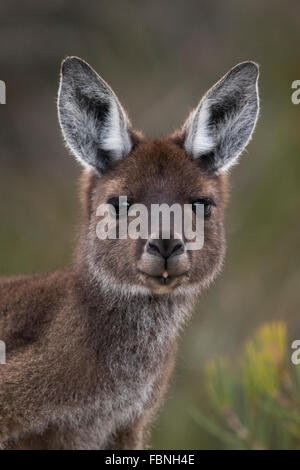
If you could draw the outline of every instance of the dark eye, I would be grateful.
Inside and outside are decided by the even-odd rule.
[[[200,205],[204,205],[204,217],[205,219],[209,219],[211,215],[211,208],[212,206],[216,206],[215,202],[212,199],[208,198],[200,198],[192,203],[192,207],[194,212],[196,213],[196,207]]]
[[[116,216],[119,217],[127,214],[131,204],[130,203],[127,199],[127,198],[123,196],[121,197],[113,197],[108,200],[107,203],[108,204],[113,206],[115,210]]]

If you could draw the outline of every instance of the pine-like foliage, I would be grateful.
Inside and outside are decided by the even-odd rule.
[[[213,360],[206,365],[205,372],[205,379],[207,395],[211,408],[209,414],[197,409],[192,410],[193,417],[199,424],[221,441],[220,446],[233,449],[300,449],[300,367],[292,364],[290,354],[291,349],[287,342],[287,331],[284,323],[277,322],[262,326],[255,334],[253,338],[245,344],[237,365],[232,360],[221,358]]]

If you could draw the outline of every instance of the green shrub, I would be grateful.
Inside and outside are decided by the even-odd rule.
[[[278,322],[264,325],[257,331],[252,339],[246,342],[237,365],[232,360],[221,358],[210,361],[205,368],[205,382],[207,395],[211,409],[204,414],[201,410],[193,409],[192,416],[199,424],[221,441],[223,447],[234,449],[300,449],[300,366],[295,366],[291,363],[287,341],[286,325]]]

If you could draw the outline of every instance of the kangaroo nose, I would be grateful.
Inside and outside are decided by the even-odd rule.
[[[146,248],[147,252],[153,255],[160,256],[166,259],[172,256],[179,255],[184,252],[184,244],[181,240],[177,239],[150,239],[147,243]]]

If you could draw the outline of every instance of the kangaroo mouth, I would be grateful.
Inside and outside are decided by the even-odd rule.
[[[148,287],[152,290],[156,292],[157,291],[164,293],[164,292],[168,292],[172,290],[177,287],[185,281],[188,280],[188,272],[186,271],[176,275],[171,275],[166,271],[165,271],[159,275],[152,275],[141,270],[138,270],[140,278],[143,284]]]

